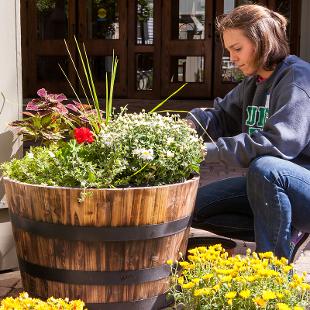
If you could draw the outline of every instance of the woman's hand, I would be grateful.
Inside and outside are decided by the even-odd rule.
[[[196,130],[196,126],[194,122],[192,120],[188,119],[184,120],[187,122],[188,126]]]

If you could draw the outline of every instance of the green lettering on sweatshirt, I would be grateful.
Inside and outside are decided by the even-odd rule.
[[[267,120],[268,116],[269,109],[266,107],[248,106],[246,112],[247,110],[247,117],[246,122],[245,124],[249,127],[248,130],[248,134],[250,135],[256,130],[261,130],[264,126]]]
[[[256,118],[258,107],[256,106],[248,106],[246,110],[247,110],[247,116],[246,123],[244,123],[248,126],[254,126],[256,122]]]
[[[261,128],[263,128],[267,120],[268,116],[269,109],[264,107],[259,107],[259,111],[258,120],[256,125]]]

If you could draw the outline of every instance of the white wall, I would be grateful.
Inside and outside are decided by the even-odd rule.
[[[21,115],[22,99],[21,60],[20,25],[20,7],[19,0],[9,0],[11,1],[0,0],[0,18],[1,22],[0,41],[0,68],[1,72],[0,85],[0,163],[8,160],[13,157],[21,154],[21,142],[9,127],[8,122],[18,119]],[[10,222],[8,220],[1,174],[0,175],[0,269],[6,269],[13,268],[17,266],[14,246]]]
[[[304,0],[302,1],[301,20],[301,25],[300,46],[300,57],[309,62],[310,62],[310,23],[309,19],[310,13],[310,1],[308,0]]]

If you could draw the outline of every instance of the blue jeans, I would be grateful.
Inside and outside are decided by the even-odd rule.
[[[192,226],[210,231],[223,236],[251,241],[256,241],[256,252],[272,251],[278,257],[290,257],[290,251],[291,231],[292,227],[303,232],[310,232],[310,170],[289,161],[270,156],[265,156],[256,159],[251,163],[246,177],[230,178],[210,184],[199,189],[197,197]]]

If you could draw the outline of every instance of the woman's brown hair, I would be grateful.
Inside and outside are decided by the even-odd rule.
[[[289,53],[289,47],[286,34],[287,19],[280,14],[260,5],[250,4],[237,7],[230,12],[217,18],[217,27],[222,39],[222,35],[225,30],[232,29],[239,29],[243,31],[246,37],[247,37],[252,41],[255,46],[256,52],[254,60],[255,67],[261,67],[265,70],[269,71],[274,69],[275,65],[282,61]]]

